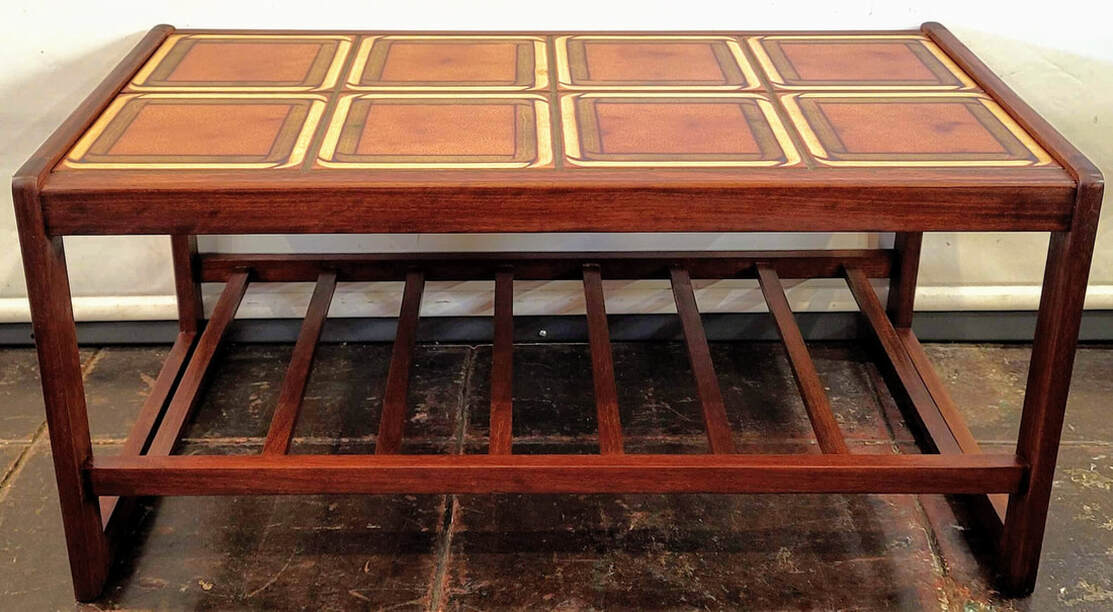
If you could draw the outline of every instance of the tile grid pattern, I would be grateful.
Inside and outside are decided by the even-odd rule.
[[[391,169],[422,168],[681,167],[838,166],[1038,166],[1052,163],[1047,154],[927,38],[913,33],[905,35],[795,35],[759,36],[689,35],[300,35],[178,34],[167,41],[77,145],[59,168],[237,169],[324,168]]]

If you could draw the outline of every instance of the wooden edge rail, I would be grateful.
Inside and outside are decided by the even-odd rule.
[[[489,450],[490,454],[510,454],[512,449],[513,409],[512,401],[513,389],[513,270],[504,268],[496,274],[494,304],[494,324],[490,394]]]
[[[201,389],[209,373],[215,356],[247,289],[250,272],[242,270],[230,277],[214,309],[211,317],[200,337],[162,420],[146,452],[149,455],[168,455],[177,443],[184,426],[199,402]]]
[[[783,287],[775,270],[766,264],[758,264],[757,268],[760,287],[786,350],[795,380],[820,448],[825,453],[849,453],[848,449],[831,409],[830,402],[789,305]]]
[[[123,456],[134,456],[143,454],[156,430],[174,390],[180,379],[194,345],[197,334],[193,332],[180,332],[177,337],[168,354],[152,387],[139,412],[119,453]],[[131,514],[120,505],[120,497],[105,497],[100,499],[102,520],[107,531],[114,529],[111,525],[120,521],[122,516]]]
[[[901,328],[896,331],[921,379],[935,403],[957,445],[964,454],[978,454],[982,451],[939,376],[912,330],[908,328]],[[1008,502],[1007,495],[991,494],[987,498],[995,514],[996,523],[1003,523]]]
[[[318,279],[293,351],[262,452],[266,454],[285,454],[288,450],[301,408],[318,343],[337,284],[336,272],[323,272]]]
[[[1013,454],[993,454],[950,456],[928,455],[544,455],[295,455],[127,457],[97,457],[86,471],[96,495],[356,494],[537,493],[961,493],[1015,492],[1020,489],[1027,467]]]
[[[876,293],[863,272],[852,267],[846,267],[846,277],[849,288],[871,330],[878,341],[894,372],[914,409],[921,428],[936,447],[937,453],[952,454],[962,452],[933,399],[927,390],[904,346],[892,325]]]
[[[609,336],[609,330],[600,270],[594,263],[583,266],[583,280],[591,357],[594,395],[596,405],[598,434],[600,452],[604,454],[621,454],[623,450],[623,442],[617,398],[612,349]]]
[[[424,284],[423,271],[412,269],[407,272],[391,359],[383,399],[378,433],[376,438],[375,453],[380,455],[396,453],[400,450],[404,432],[408,391]]]
[[[668,279],[670,267],[679,266],[688,271],[692,278],[756,278],[755,263],[763,262],[773,267],[781,278],[842,278],[844,265],[854,265],[872,278],[887,278],[890,274],[896,251],[891,249],[858,249],[854,250],[802,250],[711,252],[666,252],[469,253],[297,254],[250,254],[210,253],[201,255],[201,273],[203,282],[223,282],[238,269],[252,269],[254,282],[311,282],[325,269],[337,272],[339,280],[357,282],[402,281],[413,266],[420,266],[428,281],[493,280],[498,272],[509,264],[513,264],[515,280],[581,280],[583,265],[595,263],[606,278],[617,280]]]
[[[704,421],[710,447],[712,453],[735,453],[734,441],[718,381],[714,368],[690,277],[687,271],[678,267],[673,267],[670,271],[672,289],[677,310],[681,323],[690,363],[703,413]]]
[[[980,449],[915,336],[910,328],[894,329],[870,283],[860,271],[847,268],[847,283],[877,340],[912,409],[918,425],[939,453],[948,456],[978,454]],[[995,531],[999,530],[1004,520],[1007,496],[990,494],[986,500],[991,508],[989,512],[976,508],[989,528]]]

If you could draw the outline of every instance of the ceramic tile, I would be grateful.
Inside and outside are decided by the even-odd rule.
[[[354,37],[342,35],[321,35],[177,34],[169,37],[133,79],[129,89],[136,91],[302,91],[306,92],[328,89],[335,85],[352,46]]]
[[[781,99],[810,152],[822,164],[830,166],[948,166],[967,167],[990,166],[1035,166],[1051,164],[1051,158],[995,102],[981,94],[879,93],[802,93],[782,95]]]
[[[952,90],[977,89],[972,80],[930,40],[920,35],[770,35],[750,37],[747,43],[771,83],[778,89],[900,90]]]

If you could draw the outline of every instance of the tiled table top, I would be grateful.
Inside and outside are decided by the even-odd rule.
[[[1047,153],[929,39],[919,33],[863,35],[435,35],[178,33],[171,35],[56,167],[56,171],[137,170],[228,170],[326,172],[335,169],[440,169],[591,168],[996,167],[1056,166]]]

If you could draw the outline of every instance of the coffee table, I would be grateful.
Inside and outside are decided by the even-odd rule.
[[[97,598],[108,574],[111,546],[127,527],[137,496],[368,493],[940,493],[969,495],[1000,536],[1002,588],[1015,595],[1031,592],[1036,575],[1103,187],[1099,171],[941,25],[927,22],[919,31],[839,32],[440,33],[420,32],[152,30],[18,172],[12,184],[76,598]],[[923,231],[1027,231],[1052,236],[1016,453],[982,453],[910,328]],[[164,233],[171,236],[181,330],[120,454],[92,453],[62,236]],[[895,248],[838,251],[392,254],[198,254],[195,235],[236,233],[639,232],[896,232]],[[488,454],[420,455],[400,453],[407,422],[406,395],[425,280],[494,280],[493,347]],[[580,279],[585,293],[600,452],[593,455],[525,455],[513,453],[513,281]],[[602,279],[670,279],[705,422],[709,452],[701,455],[624,454]],[[288,453],[317,343],[337,282],[405,281],[373,455],[321,456]],[[814,454],[738,454],[692,289],[692,279],[757,278],[785,347],[818,442]],[[248,283],[316,282],[262,452],[252,456],[174,455]],[[785,296],[781,278],[845,278],[873,343],[926,453],[878,456],[849,453]],[[207,321],[199,290],[202,282],[225,284]],[[889,279],[887,304],[874,291],[871,279]]]

